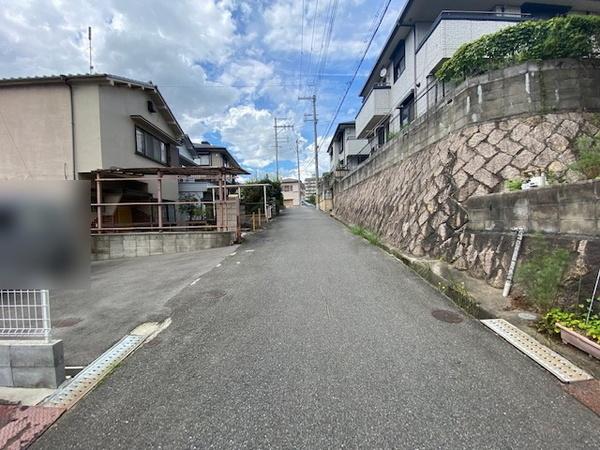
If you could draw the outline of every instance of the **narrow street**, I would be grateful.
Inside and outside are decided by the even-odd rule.
[[[35,448],[331,448],[335,447],[404,448],[595,448],[600,440],[600,419],[564,392],[557,380],[472,318],[464,315],[448,300],[395,259],[352,234],[346,228],[325,215],[308,208],[289,209],[266,231],[253,236],[219,266],[202,276],[202,282],[184,289],[170,303],[173,313],[170,327],[127,359],[113,374],[63,417],[36,443]],[[463,320],[459,323],[448,323],[432,317],[432,310],[456,311]]]

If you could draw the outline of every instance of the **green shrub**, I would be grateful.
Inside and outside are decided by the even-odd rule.
[[[588,179],[594,179],[600,176],[600,137],[596,136],[597,137],[580,137],[576,143],[576,149],[578,157],[575,163],[570,166],[570,168],[583,174]]]
[[[512,192],[514,191],[518,191],[522,190],[522,186],[523,180],[519,179],[510,179],[505,181],[505,185],[508,190]]]
[[[534,236],[532,241],[530,253],[526,261],[522,262],[517,271],[517,281],[524,291],[527,298],[531,305],[542,311],[546,311],[553,306],[559,292],[562,280],[569,263],[570,257],[569,252],[563,249],[551,249],[545,240],[540,236]]]
[[[600,56],[600,16],[569,16],[567,17],[558,17],[547,20],[534,20],[520,23],[461,46],[451,58],[443,64],[436,74],[437,78],[446,81],[459,81],[468,77],[484,73],[490,70],[507,67],[511,65],[534,60],[543,60],[561,58],[592,58]]]
[[[538,331],[550,334],[560,334],[560,329],[556,326],[559,324],[577,331],[590,338],[600,343],[600,317],[596,315],[591,316],[587,324],[585,315],[574,312],[568,312],[557,308],[553,308],[547,313],[543,317],[538,323]]]

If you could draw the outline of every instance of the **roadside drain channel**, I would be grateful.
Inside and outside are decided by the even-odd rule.
[[[550,349],[512,324],[503,319],[489,319],[481,321],[484,325],[493,331],[554,375],[561,381],[565,383],[571,383],[594,379],[591,375],[578,367],[565,358]]]
[[[44,402],[46,406],[52,406],[61,407],[69,409],[80,399],[97,385],[99,381],[111,372],[114,367],[115,367],[144,342],[147,336],[133,335],[127,335],[84,369],[75,375],[68,384],[60,388]]]
[[[155,322],[145,323],[137,327],[108,350],[86,367],[75,366],[66,368],[67,374],[71,376],[70,380],[44,401],[44,406],[54,406],[68,409],[72,407],[84,396],[89,392],[105,377],[129,355],[144,343],[152,340],[162,331],[170,325],[171,319],[169,318],[160,323]]]

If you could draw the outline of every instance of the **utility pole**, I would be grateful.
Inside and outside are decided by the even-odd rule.
[[[279,135],[278,133],[279,129],[293,129],[294,125],[285,124],[283,125],[278,124],[278,121],[285,121],[289,119],[274,117],[275,142],[276,169],[276,178],[277,182],[280,179],[279,174]]]
[[[312,101],[312,117],[308,120],[312,120],[313,124],[315,161],[315,167],[316,189],[316,209],[319,210],[319,172],[318,151],[318,147],[317,124],[318,120],[316,110],[316,95],[313,95],[309,97],[299,97],[298,100],[307,100]]]
[[[278,118],[274,117],[274,121],[275,141],[275,147],[276,167],[276,181],[279,181],[279,163],[278,132],[278,128],[277,119]]]
[[[296,138],[296,147],[297,165],[297,176],[299,184],[299,186],[301,182],[300,167],[299,148],[299,140],[300,139]]]

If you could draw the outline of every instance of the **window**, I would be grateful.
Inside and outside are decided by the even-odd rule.
[[[396,48],[392,56],[394,73],[394,84],[400,77],[405,69],[405,42],[401,41]]]
[[[144,130],[137,127],[135,128],[136,144],[136,153],[163,164],[167,165],[169,162],[169,145]]]
[[[383,146],[385,144],[386,130],[386,126],[382,126],[377,129],[377,142],[379,146]]]
[[[413,120],[414,116],[413,114],[414,110],[414,96],[412,95],[401,104],[399,118],[400,116],[400,126],[403,127],[409,124]]]
[[[293,190],[293,186],[291,185],[283,185],[282,188],[283,192],[292,192]]]
[[[211,164],[211,157],[209,153],[200,153],[202,154],[198,154],[194,161],[199,165],[202,166],[210,166]]]

